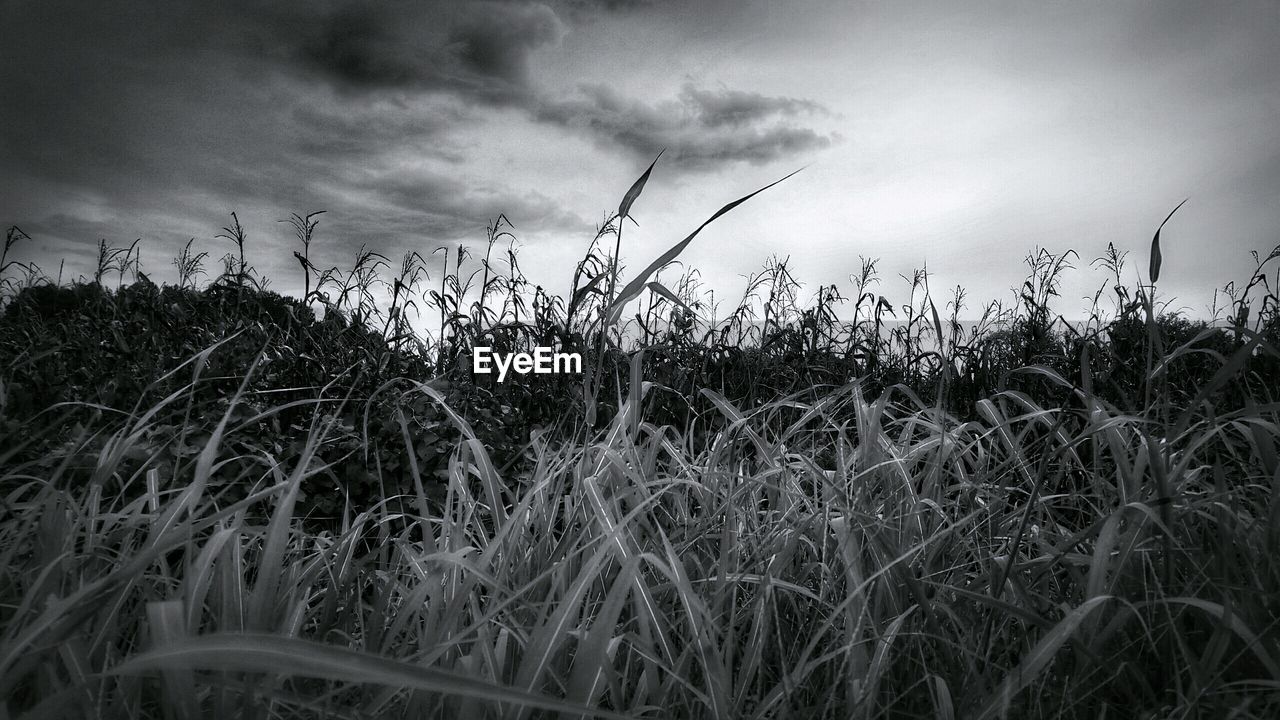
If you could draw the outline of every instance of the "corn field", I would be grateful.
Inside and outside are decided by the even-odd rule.
[[[1275,252],[1257,257],[1254,276],[1222,290],[1223,312],[1210,323],[1166,313],[1159,297],[1160,233],[1150,241],[1145,284],[1122,282],[1126,253],[1114,247],[1094,264],[1109,274],[1086,321],[1068,322],[1052,310],[1061,273],[1073,271],[1076,253],[1032,252],[1016,302],[966,309],[963,288],[938,295],[919,271],[898,303],[883,295],[875,259],[845,287],[807,291],[781,258],[768,259],[729,312],[702,289],[696,270],[662,275],[708,224],[756,194],[733,201],[634,275],[623,266],[624,227],[655,167],[650,165],[588,245],[566,298],[551,296],[521,273],[511,226],[499,216],[481,244],[392,259],[362,248],[349,269],[316,267],[310,250],[324,237],[320,213],[291,215],[304,297],[276,295],[245,257],[253,239],[235,216],[218,238],[223,271],[204,283],[209,256],[188,244],[173,262],[179,283],[158,287],[141,272],[137,248],[100,243],[95,274],[60,286],[9,252],[31,238],[12,227],[0,263],[0,718],[539,718],[1275,718],[1280,711],[1280,348]],[[470,350],[480,344],[509,352],[548,346],[582,353],[584,373],[497,381],[470,374]]]

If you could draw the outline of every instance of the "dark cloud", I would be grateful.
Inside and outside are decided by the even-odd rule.
[[[340,107],[312,104],[300,104],[292,108],[287,119],[294,129],[289,138],[289,145],[303,156],[327,160],[359,160],[386,152],[390,147],[459,164],[465,160],[465,154],[441,139],[447,138],[450,130],[464,123],[479,122],[478,113],[464,105],[440,100],[429,103],[378,102],[367,104],[344,104]]]
[[[255,69],[302,73],[333,82],[344,90],[394,89],[456,92],[478,101],[509,102],[528,93],[528,54],[559,42],[566,29],[551,8],[541,3],[475,0],[470,2],[307,2],[292,0],[265,4],[235,0],[212,3],[176,0],[153,5],[91,4],[61,2],[11,3],[6,18],[8,27],[20,29],[4,46],[8,82],[38,84],[44,81],[74,86],[93,80],[111,85],[149,75],[147,68],[197,56],[206,63],[224,67],[237,60],[265,62]]]
[[[636,102],[613,90],[592,87],[569,99],[549,97],[532,72],[535,53],[555,48],[566,32],[565,5],[518,1],[356,3],[344,0],[257,2],[86,3],[51,0],[0,4],[0,22],[9,32],[0,55],[0,223],[16,223],[49,242],[50,253],[89,256],[99,237],[115,242],[209,238],[236,209],[262,244],[261,257],[289,256],[271,245],[289,240],[273,223],[289,213],[325,209],[323,228],[343,243],[392,250],[410,240],[426,244],[480,237],[486,224],[502,212],[524,232],[588,234],[593,226],[544,194],[520,192],[494,178],[493,168],[469,168],[465,131],[512,110],[547,126],[587,133],[603,146],[646,157],[667,146],[677,168],[706,169],[740,161],[760,162],[825,146],[831,139],[796,124],[823,109],[807,101],[732,91],[686,88],[674,101],[652,105]],[[610,10],[645,3],[605,3]],[[147,250],[157,258],[169,252],[162,247]]]
[[[365,201],[356,203],[365,209],[350,208],[356,216],[367,213],[371,224],[383,224],[384,220],[374,221],[378,218],[393,218],[414,236],[426,236],[443,240],[472,238],[499,214],[504,214],[515,223],[549,231],[579,233],[591,230],[591,224],[575,214],[562,209],[555,201],[537,192],[519,193],[472,178],[465,181],[443,174],[423,170],[401,171],[362,172],[346,181],[346,190]]]
[[[296,208],[318,189],[340,186],[342,169],[349,164],[378,166],[394,155],[462,161],[449,136],[454,127],[475,123],[484,103],[511,103],[529,95],[528,53],[558,41],[563,30],[551,9],[541,4],[500,2],[363,4],[289,1],[264,5],[233,1],[224,3],[171,2],[153,5],[57,3],[7,3],[2,17],[13,34],[0,49],[0,126],[0,160],[6,173],[105,193],[121,206],[140,210],[174,192],[223,199],[219,204],[235,206],[245,197]],[[28,209],[0,203],[6,215],[28,216]],[[526,204],[545,217],[555,213]],[[467,217],[483,226],[483,214]],[[443,214],[458,221],[456,208]]]
[[[800,114],[828,114],[824,107],[811,101],[726,90],[701,90],[687,84],[675,100],[650,105],[625,98],[606,86],[583,86],[577,99],[542,102],[534,111],[536,118],[589,134],[606,145],[614,145],[642,157],[650,157],[665,148],[672,165],[691,170],[711,170],[738,161],[760,164],[828,147],[840,138],[796,125],[793,118]]]
[[[528,54],[542,47],[558,44],[566,30],[552,9],[537,2],[476,2],[459,3],[435,2],[386,4],[346,3],[322,13],[309,6],[297,7],[296,15],[277,10],[264,17],[257,30],[263,34],[251,47],[333,82],[345,90],[398,89],[457,93],[471,100],[502,104],[515,102],[529,94]]]
[[[730,90],[711,91],[701,90],[686,84],[680,96],[683,103],[696,109],[699,121],[707,127],[716,128],[727,126],[739,127],[778,116],[793,117],[802,113],[828,115],[826,109],[816,102],[786,97],[771,97],[756,93]]]
[[[659,0],[563,0],[562,4],[571,11],[601,11],[622,12],[651,7],[657,4]]]
[[[431,48],[416,47],[399,37],[391,15],[383,5],[347,5],[328,16],[318,16],[312,22],[313,26],[302,32],[297,45],[289,49],[289,54],[337,80],[357,86],[380,86],[433,85],[441,82],[433,66]]]
[[[500,79],[521,86],[528,81],[528,53],[542,46],[558,44],[566,31],[555,13],[548,6],[537,4],[481,3],[482,8],[463,18],[449,34],[449,46],[466,69],[479,75]]]
[[[0,121],[6,129],[0,142],[8,170],[93,185],[127,186],[147,178],[166,186],[201,182],[222,190],[248,192],[250,181],[289,180],[299,164],[323,173],[325,163],[373,157],[393,147],[461,161],[446,141],[451,128],[474,122],[485,106],[521,107],[537,120],[585,131],[604,143],[646,157],[667,146],[677,167],[705,169],[737,161],[760,162],[829,145],[831,138],[795,124],[798,115],[822,112],[814,102],[734,91],[686,88],[674,102],[648,106],[597,86],[570,100],[545,97],[530,76],[530,54],[559,42],[566,29],[549,6],[530,2],[313,3],[290,0],[264,5],[236,0],[209,4],[184,0],[144,6],[54,2],[7,4],[6,25],[17,30],[2,48]]]

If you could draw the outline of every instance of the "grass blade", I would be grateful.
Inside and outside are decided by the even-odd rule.
[[[390,659],[354,650],[331,646],[308,640],[271,635],[246,633],[204,635],[136,656],[108,672],[113,675],[141,674],[183,668],[229,672],[246,672],[319,678],[345,682],[388,685],[453,696],[473,698],[494,703],[505,703],[566,713],[585,714],[592,717],[625,718],[617,713],[581,707],[558,699],[486,682],[465,674]]]

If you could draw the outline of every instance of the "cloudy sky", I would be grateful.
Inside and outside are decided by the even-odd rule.
[[[1277,1],[987,4],[821,1],[300,2],[83,3],[58,0],[0,0],[0,224],[17,224],[35,239],[24,253],[53,275],[64,258],[68,278],[88,271],[99,237],[121,245],[142,237],[144,269],[156,280],[173,280],[169,260],[189,238],[216,257],[230,247],[215,237],[235,209],[249,232],[249,260],[282,291],[301,289],[287,215],[323,209],[316,252],[322,265],[346,263],[361,243],[388,255],[483,239],[485,226],[501,211],[514,223],[527,276],[562,293],[596,226],[660,149],[666,149],[625,234],[624,261],[639,269],[725,203],[804,165],[807,169],[712,225],[683,256],[721,297],[731,296],[770,255],[790,256],[800,279],[845,287],[861,256],[880,257],[888,295],[901,297],[899,274],[927,264],[937,287],[964,285],[972,301],[1009,297],[1032,247],[1078,251],[1080,268],[1063,286],[1065,314],[1103,280],[1087,266],[1112,241],[1144,270],[1151,233],[1175,204],[1191,197],[1166,228],[1161,290],[1201,315],[1214,287],[1248,273],[1251,248],[1266,252],[1280,240],[1280,10]]]

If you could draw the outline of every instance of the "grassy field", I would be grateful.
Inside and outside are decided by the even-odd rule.
[[[697,231],[624,283],[622,226],[650,174],[646,171],[587,250],[567,299],[548,297],[524,278],[501,217],[490,228],[485,258],[447,250],[439,267],[412,253],[398,265],[363,250],[350,270],[319,270],[309,259],[320,216],[293,216],[305,298],[271,294],[245,259],[246,233],[236,219],[221,236],[231,250],[213,282],[199,286],[206,255],[187,248],[175,262],[180,282],[159,288],[138,272],[136,249],[101,244],[95,276],[58,288],[31,266],[5,260],[0,336],[0,718],[93,717],[1208,718],[1273,718],[1280,714],[1280,331],[1271,252],[1248,282],[1228,287],[1226,321],[1211,325],[1160,313],[1158,232],[1142,285],[1121,282],[1126,256],[1115,248],[1099,262],[1111,274],[1087,323],[1066,323],[1051,310],[1058,280],[1074,256],[1034,252],[1016,304],[982,308],[980,322],[962,324],[963,292],[939,299],[919,272],[899,305],[879,293],[875,262],[866,261],[847,300],[832,286],[806,302],[784,259],[769,262],[727,316],[705,301],[694,272],[665,284],[657,273],[695,239]],[[508,351],[546,346],[580,351],[588,362],[583,376],[534,376],[501,385],[469,374],[469,348],[482,343]],[[412,332],[418,312],[436,332]],[[12,228],[5,253],[27,239]]]

